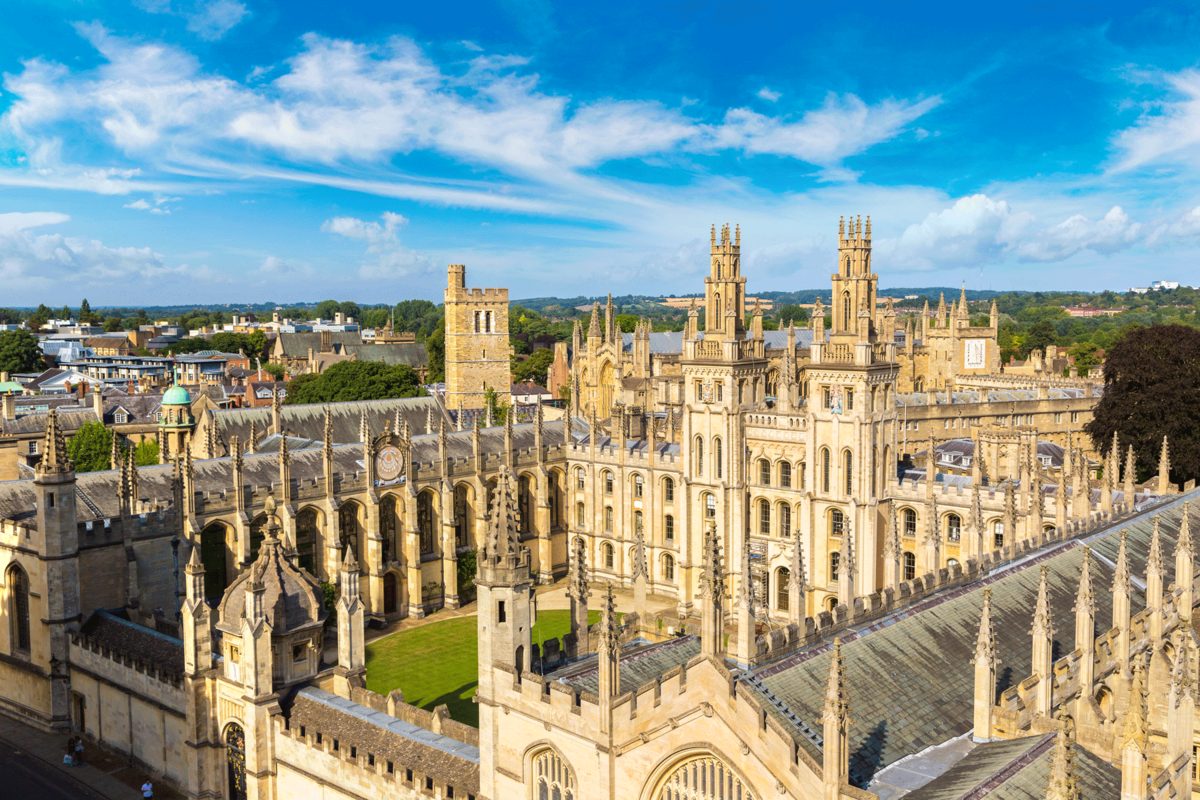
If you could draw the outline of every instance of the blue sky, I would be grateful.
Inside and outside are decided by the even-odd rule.
[[[1067,2],[968,5],[674,1],[603,5],[520,0],[487,3],[313,3],[266,0],[8,0],[0,48],[0,305],[210,302],[441,299],[446,263],[465,263],[470,285],[509,286],[513,296],[684,293],[700,289],[710,224],[740,223],[750,291],[823,287],[834,267],[838,216],[872,215],[876,266],[885,286],[961,285],[985,289],[1120,289],[1162,278],[1200,284],[1200,7]]]

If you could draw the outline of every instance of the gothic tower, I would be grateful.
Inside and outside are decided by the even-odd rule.
[[[848,232],[843,220],[839,224],[838,271],[831,275],[833,292],[831,305],[833,324],[830,340],[841,344],[864,340],[875,341],[876,294],[878,276],[871,272],[871,223],[868,215],[864,229],[861,217],[856,222],[852,217]]]
[[[706,300],[705,311],[705,329],[706,339],[722,339],[739,337],[744,331],[745,295],[746,278],[740,275],[740,226],[731,235],[729,224],[722,226],[719,243],[715,225],[711,228],[711,259],[710,276],[705,279]]]
[[[508,321],[509,300],[507,288],[467,289],[465,278],[465,265],[448,265],[448,285],[444,295],[446,408],[453,409],[484,409],[486,389],[492,388],[500,395],[506,395],[511,390],[511,372],[509,350]]]

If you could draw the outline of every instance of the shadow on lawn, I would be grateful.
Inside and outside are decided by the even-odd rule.
[[[474,701],[474,696],[477,685],[477,681],[472,681],[425,704],[421,707],[432,711],[438,706],[443,704],[447,705],[451,718],[458,722],[478,728],[479,722],[479,715],[478,706]],[[461,696],[469,692],[469,696],[465,697]]]

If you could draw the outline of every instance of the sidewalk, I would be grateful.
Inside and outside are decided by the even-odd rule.
[[[140,787],[148,776],[145,772],[129,765],[127,759],[103,750],[93,742],[85,738],[84,743],[83,764],[76,767],[68,767],[62,763],[67,741],[73,734],[50,734],[10,718],[0,716],[0,737],[26,753],[71,778],[91,792],[80,794],[87,797],[97,796],[114,800],[141,800]],[[149,776],[154,784],[154,800],[183,800],[183,796],[169,788],[154,776]]]

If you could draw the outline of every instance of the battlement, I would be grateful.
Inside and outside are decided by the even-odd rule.
[[[866,217],[865,230],[861,215],[856,219],[852,214],[849,228],[847,232],[844,216],[839,218],[839,232],[838,236],[840,248],[855,247],[870,247],[871,237],[871,226],[870,215]]]

